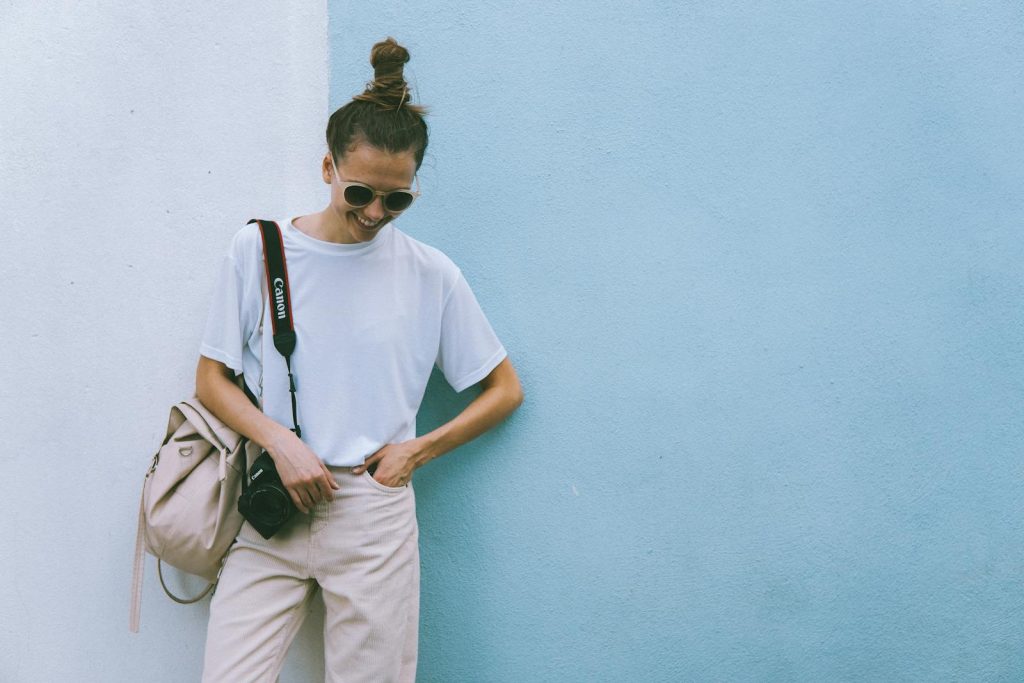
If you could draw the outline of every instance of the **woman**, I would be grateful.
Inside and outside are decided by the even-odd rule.
[[[245,523],[228,555],[211,605],[203,681],[274,681],[311,598],[320,592],[325,606],[325,665],[328,681],[414,681],[417,651],[419,590],[418,534],[411,478],[415,469],[494,427],[520,405],[523,395],[517,375],[459,270],[443,253],[416,240],[390,224],[418,196],[413,183],[428,141],[423,109],[410,103],[402,71],[409,52],[389,38],[372,48],[373,84],[330,117],[321,174],[331,189],[330,204],[321,212],[281,221],[297,342],[292,358],[302,439],[293,434],[286,365],[262,327],[264,309],[262,243],[255,223],[237,232],[225,262],[203,339],[197,373],[197,395],[219,418],[269,452],[299,513],[268,541]],[[457,392],[479,382],[483,391],[455,419],[427,434],[415,437],[415,417],[434,363]],[[255,407],[235,382],[239,374],[263,408]]]

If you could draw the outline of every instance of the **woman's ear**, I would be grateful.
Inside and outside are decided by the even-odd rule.
[[[322,177],[325,183],[326,184],[330,185],[332,181],[332,167],[330,153],[326,153],[322,162]]]

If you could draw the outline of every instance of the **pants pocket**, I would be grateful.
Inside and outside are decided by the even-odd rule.
[[[368,470],[364,470],[361,476],[371,484],[372,486],[380,491],[391,494],[398,494],[408,490],[408,483],[399,487],[392,487],[382,484],[372,477]]]

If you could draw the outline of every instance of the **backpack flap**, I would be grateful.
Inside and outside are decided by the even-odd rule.
[[[169,422],[174,428],[161,447],[144,485],[143,504],[145,519],[145,538],[147,550],[166,563],[188,572],[211,579],[216,576],[222,556],[234,539],[243,519],[236,509],[245,462],[245,440],[218,421],[197,401],[186,401],[175,405]],[[230,450],[221,439],[235,447]]]

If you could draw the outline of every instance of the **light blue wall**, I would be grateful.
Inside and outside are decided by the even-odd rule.
[[[420,681],[1017,680],[1024,678],[1022,399],[1024,395],[1024,160],[1024,8],[1017,2],[806,3],[548,2],[329,2],[332,111],[370,80],[369,48],[391,34],[413,53],[407,70],[418,100],[433,107],[421,202],[398,225],[449,254],[463,269],[525,381],[527,403],[503,428],[417,472],[423,571]],[[453,415],[467,400],[435,380],[423,408],[422,429]]]

